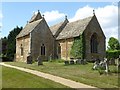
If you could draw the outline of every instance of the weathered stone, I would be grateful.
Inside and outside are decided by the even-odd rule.
[[[27,64],[32,64],[32,56],[29,54],[27,57]]]
[[[64,61],[65,65],[69,65],[69,61]]]
[[[51,27],[49,27],[45,20],[45,18],[41,16],[40,12],[37,13],[37,14],[33,16],[29,22],[30,23],[27,23],[23,30],[22,30],[16,38],[16,61],[24,61],[24,63],[27,59],[27,53],[30,52],[33,60],[36,60],[39,55],[42,60],[47,60],[51,58],[49,57],[56,58],[60,58],[66,60],[70,60],[71,55],[70,54],[71,48],[74,42],[74,40],[76,37],[80,37],[82,34],[84,51],[83,56],[84,56],[83,59],[85,59],[88,61],[95,59],[103,60],[103,59],[105,56],[105,36],[95,15],[84,19],[73,22],[69,22],[66,16],[65,18],[66,19],[62,22]],[[93,39],[95,39],[97,47],[97,51],[95,52],[90,52],[92,51],[91,46],[93,45],[92,43],[91,45],[92,36],[93,36],[96,35],[96,39],[94,36]],[[43,46],[43,44],[45,48],[44,51],[44,55],[41,54],[42,51],[41,46]],[[84,61],[81,61],[82,64],[84,64]],[[24,50],[23,51],[23,52],[20,51]],[[90,58],[94,57],[93,58],[93,59]],[[95,42],[94,44],[95,45]],[[51,55],[53,56],[50,56]]]
[[[74,64],[74,61],[72,60],[70,60],[70,64]]]
[[[38,63],[38,67],[40,65],[43,65],[43,62],[40,56],[39,55],[37,59]]]

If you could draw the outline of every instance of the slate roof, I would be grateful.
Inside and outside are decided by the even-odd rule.
[[[61,22],[57,24],[50,27],[50,29],[53,35],[55,35],[58,30],[62,25],[64,22]]]
[[[29,34],[32,30],[34,30],[37,25],[43,20],[41,19],[27,24],[26,25],[23,29],[17,36],[16,38],[19,38]]]
[[[37,14],[34,14],[30,20],[29,23],[33,22],[42,18],[42,17],[39,11],[38,10]]]
[[[91,17],[90,17],[80,20],[78,20],[74,22],[68,23],[58,36],[57,39],[58,40],[67,38],[76,37],[83,33],[83,31],[84,31],[91,20],[93,16]]]

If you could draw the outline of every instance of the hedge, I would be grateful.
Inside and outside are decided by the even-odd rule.
[[[115,58],[113,59],[119,58],[120,52],[120,50],[115,50],[111,51],[106,51],[106,58],[110,59],[111,58]]]

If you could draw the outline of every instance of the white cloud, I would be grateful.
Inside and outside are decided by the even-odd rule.
[[[88,5],[82,8],[79,8],[76,12],[75,16],[72,18],[68,20],[71,22],[76,21],[76,20],[85,18],[92,15],[93,8],[88,6]]]
[[[106,39],[106,45],[108,45],[108,41],[110,37],[113,37],[118,38],[118,8],[117,6],[112,4],[113,5],[108,5],[104,7],[92,8],[94,7],[86,6],[82,8],[79,8],[76,12],[73,18],[69,19],[70,22],[80,19],[82,19],[86,17],[94,15],[93,14],[93,9],[95,9],[95,13],[102,28],[104,33],[105,33]]]
[[[0,30],[2,26],[2,20],[3,16],[1,10],[0,13]]]
[[[57,20],[65,16],[65,14],[64,13],[60,13],[60,12],[56,10],[53,10],[49,12],[47,11],[43,13],[45,18],[47,22],[52,22]]]

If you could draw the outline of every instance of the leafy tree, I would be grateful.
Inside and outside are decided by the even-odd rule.
[[[3,38],[1,38],[2,46],[2,51],[1,51],[3,55],[5,55],[7,51],[7,38],[5,37]]]
[[[112,37],[111,37],[108,42],[108,50],[120,50],[120,44],[118,40],[116,38]]]
[[[7,46],[7,57],[11,60],[15,59],[14,58],[14,54],[16,53],[16,37],[23,28],[21,27],[19,28],[18,26],[11,31],[10,32],[7,38],[8,39]]]

